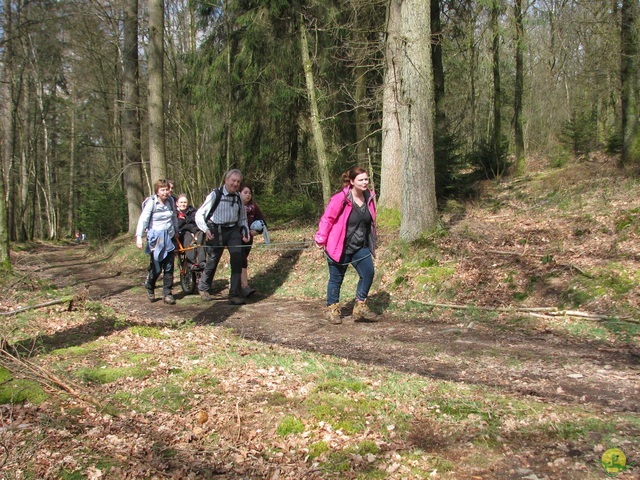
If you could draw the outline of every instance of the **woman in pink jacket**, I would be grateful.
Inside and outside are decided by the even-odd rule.
[[[328,261],[329,277],[327,288],[327,318],[331,324],[341,324],[339,300],[341,286],[349,264],[353,266],[360,277],[356,289],[355,302],[352,316],[355,321],[372,320],[376,317],[369,309],[366,302],[375,273],[373,259],[376,243],[376,232],[375,228],[376,212],[374,200],[376,194],[369,189],[369,176],[366,170],[359,167],[353,167],[342,176],[343,188],[331,198],[320,220],[318,230],[315,236],[316,245],[324,251]]]

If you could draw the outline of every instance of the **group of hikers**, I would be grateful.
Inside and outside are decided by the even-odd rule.
[[[209,292],[218,265],[225,248],[229,251],[231,271],[228,302],[232,305],[242,305],[257,291],[248,284],[248,258],[254,237],[266,228],[263,214],[254,200],[251,186],[243,182],[242,172],[235,168],[225,173],[223,185],[212,190],[198,209],[190,206],[186,195],[173,196],[173,182],[169,180],[157,180],[154,185],[155,193],[144,201],[136,232],[136,246],[143,248],[143,234],[147,239],[145,252],[150,255],[149,269],[145,284],[148,300],[155,301],[156,283],[162,273],[162,298],[164,303],[172,305],[176,303],[172,291],[176,248],[185,248],[193,269],[202,270],[197,287],[200,297],[207,302],[213,299]],[[359,276],[355,296],[352,318],[357,321],[374,319],[375,315],[368,307],[366,302],[375,274],[373,258],[376,244],[376,221],[375,194],[369,187],[370,180],[366,169],[353,167],[342,175],[342,188],[330,200],[320,220],[314,239],[317,247],[323,251],[328,263],[329,275],[327,287],[326,317],[331,324],[342,323],[339,301],[341,288],[348,266],[352,264]],[[206,248],[188,248],[192,245],[200,245]]]

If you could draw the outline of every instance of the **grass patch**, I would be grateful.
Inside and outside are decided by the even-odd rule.
[[[285,416],[278,424],[276,432],[279,436],[285,436],[293,434],[303,433],[305,429],[304,423],[299,419],[293,416]]]
[[[335,430],[340,430],[348,434],[353,434],[364,431],[367,425],[367,420],[384,414],[389,408],[383,401],[360,398],[346,397],[340,394],[324,392],[316,392],[308,397],[303,403],[309,412],[316,420],[325,422],[331,424]]]
[[[37,405],[45,401],[49,397],[38,383],[32,380],[15,378],[10,371],[3,367],[0,367],[0,405],[9,404],[19,404],[25,402],[29,402]]]
[[[139,366],[123,367],[108,367],[103,365],[98,367],[86,368],[79,369],[75,374],[77,378],[89,383],[106,384],[125,378],[131,377],[136,378],[143,378],[149,374],[151,370]]]
[[[330,450],[330,445],[325,441],[318,441],[309,445],[308,450],[308,455],[311,460],[315,459],[325,454]]]
[[[129,327],[129,331],[133,334],[141,337],[153,339],[166,339],[170,337],[162,332],[159,328],[150,326],[142,326],[138,325],[136,326]]]
[[[366,385],[359,380],[353,379],[346,379],[344,380],[330,380],[323,383],[317,386],[316,389],[317,392],[327,392],[341,394],[341,393],[356,392],[360,392],[366,389]]]
[[[342,451],[331,451],[327,456],[325,461],[320,464],[320,469],[324,472],[328,474],[334,474],[342,472],[346,472],[351,469],[351,457],[349,453]]]
[[[55,357],[83,357],[88,355],[94,352],[100,348],[100,345],[97,341],[92,343],[86,344],[79,346],[73,346],[52,350],[49,354]]]

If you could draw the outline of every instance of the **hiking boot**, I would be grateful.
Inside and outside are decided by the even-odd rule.
[[[356,300],[354,306],[352,316],[353,320],[357,322],[360,321],[375,321],[378,315],[371,311],[365,302],[363,302]]]
[[[150,302],[152,302],[156,299],[155,298],[154,288],[147,284],[145,284],[145,288],[147,293],[147,296]]]
[[[332,324],[341,324],[342,322],[340,315],[340,307],[338,303],[330,305],[326,306],[325,316],[328,321]]]
[[[169,294],[163,297],[163,299],[164,303],[167,304],[172,305],[176,304],[176,303],[175,299],[172,294]]]
[[[242,293],[245,298],[249,297],[257,292],[256,291],[253,287],[247,286],[242,288]]]
[[[207,301],[212,301],[213,299],[213,298],[209,293],[209,292],[205,290],[201,290],[200,289],[199,294],[202,300]]]
[[[229,298],[229,304],[232,305],[242,305],[246,304],[246,300],[244,298],[236,296],[233,296]]]

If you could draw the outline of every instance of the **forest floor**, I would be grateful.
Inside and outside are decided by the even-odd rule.
[[[114,311],[123,324],[170,329],[170,336],[150,346],[151,338],[123,339],[116,349],[160,354],[163,360],[144,384],[158,383],[194,349],[221,349],[231,334],[250,342],[238,348],[250,357],[258,346],[281,349],[295,358],[315,353],[369,368],[422,378],[440,387],[425,387],[423,411],[400,405],[405,414],[412,414],[413,431],[401,437],[378,440],[386,453],[355,455],[361,463],[375,463],[378,477],[353,462],[345,471],[333,472],[310,461],[309,446],[274,444],[284,458],[277,461],[263,452],[271,420],[256,399],[273,371],[261,368],[215,372],[227,392],[234,391],[235,402],[196,396],[187,412],[158,414],[156,419],[136,413],[117,422],[97,414],[78,432],[68,425],[64,436],[45,435],[41,448],[52,451],[65,435],[97,436],[128,444],[151,434],[145,432],[144,421],[163,421],[178,433],[168,444],[192,443],[193,452],[181,448],[176,458],[166,458],[149,448],[148,456],[121,454],[123,466],[79,469],[77,456],[69,452],[64,472],[85,472],[76,478],[203,478],[323,478],[586,479],[606,477],[599,460],[606,449],[614,446],[623,450],[632,468],[618,473],[618,478],[640,478],[633,461],[640,461],[640,329],[638,284],[640,263],[638,186],[610,187],[604,200],[616,212],[604,211],[588,192],[571,193],[576,178],[567,174],[555,190],[547,185],[544,194],[532,190],[535,182],[506,182],[486,193],[495,207],[469,203],[463,211],[454,206],[445,215],[448,233],[420,251],[397,249],[393,240],[382,241],[376,286],[370,303],[381,314],[376,322],[352,322],[346,297],[341,325],[328,325],[323,319],[323,261],[316,251],[304,248],[310,231],[301,234],[300,249],[275,253],[256,247],[252,253],[252,274],[259,291],[243,307],[226,304],[226,280],[218,274],[212,290],[215,301],[206,303],[175,288],[176,306],[146,301],[141,287],[145,273],[140,264],[103,258],[85,246],[40,244],[12,254],[16,270],[41,277],[63,291],[75,291],[77,305],[90,300]],[[115,321],[105,322],[100,315],[71,321],[61,308],[49,307],[45,323],[32,310],[26,336],[15,333],[19,326],[6,319],[4,338],[18,338],[21,345],[37,342],[47,351],[74,347],[124,333]],[[196,425],[193,414],[199,410],[220,416],[215,426],[220,452],[205,450],[197,439],[212,422]],[[33,478],[59,478],[65,456],[32,466]],[[434,292],[433,279],[421,271],[455,261],[455,272]],[[533,206],[551,202],[553,195],[581,196],[579,211]],[[537,422],[547,425],[540,431],[531,428],[531,418],[508,418],[507,411],[520,401],[529,405]],[[11,415],[25,425],[37,424],[44,408],[12,407]],[[456,398],[456,408],[442,415],[439,403],[441,384],[462,392],[443,395]],[[19,457],[7,452],[2,478],[29,478],[28,472],[7,474]],[[133,391],[140,378],[119,379],[117,390]],[[419,447],[425,458],[407,463],[405,453]],[[599,162],[602,171],[590,178],[595,182],[605,170],[609,181],[616,172]],[[305,391],[304,380],[292,380],[288,391]],[[339,444],[340,431],[324,432],[331,445]],[[20,302],[6,298],[0,306],[8,311],[17,308]],[[100,399],[109,394],[108,384],[94,388]],[[397,265],[403,262],[418,265],[408,272]],[[579,292],[587,299],[580,304],[570,302]],[[156,443],[162,435],[162,425],[154,425]],[[2,439],[6,449],[18,438]],[[588,419],[572,426],[571,417]],[[472,407],[481,396],[484,407]],[[430,417],[426,412],[437,412],[444,417]],[[449,424],[458,418],[460,429]],[[112,450],[128,449],[114,443]],[[465,400],[465,388],[474,388]],[[606,278],[615,285],[601,286]],[[0,437],[12,430],[2,427]],[[278,228],[271,235],[278,242]],[[595,274],[598,286],[590,285]]]

